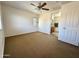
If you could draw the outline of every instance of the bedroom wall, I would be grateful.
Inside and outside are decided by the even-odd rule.
[[[12,6],[2,5],[2,11],[4,16],[3,17],[4,25],[4,29],[5,35],[6,37],[11,36],[22,34],[27,33],[33,32],[37,31],[37,27],[33,26],[33,19],[32,21],[33,17],[39,17],[37,15],[33,13],[26,10],[23,10],[11,7]]]
[[[49,12],[50,13],[45,13],[40,15],[39,18],[39,31],[45,33],[50,34],[51,21],[51,13]]]

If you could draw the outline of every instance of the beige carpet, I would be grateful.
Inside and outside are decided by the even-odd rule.
[[[4,55],[7,55],[3,57],[19,58],[37,58],[35,57],[40,58],[48,58],[46,57],[50,58],[53,57],[51,58],[55,57],[53,58],[58,58],[62,57],[60,58],[67,57],[65,58],[70,57],[68,58],[73,57],[79,57],[79,48],[69,44],[63,43],[65,42],[58,41],[56,37],[54,35],[50,35],[38,32],[34,32],[36,33],[25,34],[11,37],[6,38],[5,42],[5,46]]]

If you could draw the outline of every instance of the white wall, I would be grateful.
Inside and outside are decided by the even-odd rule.
[[[54,11],[50,11],[46,13],[42,13],[39,17],[39,31],[45,33],[50,34],[50,30],[52,25],[51,26],[52,20],[51,14],[54,13],[59,12],[61,10],[56,10]]]
[[[3,32],[4,31],[0,30],[0,58],[4,57],[3,56],[4,48],[4,37]]]
[[[43,13],[45,14],[41,14],[39,17],[39,31],[45,33],[50,34],[51,21],[51,13]]]
[[[2,25],[1,13],[1,3],[0,5],[0,58],[4,57],[3,56],[4,48],[4,36],[3,32]]]
[[[28,11],[22,10],[15,8],[14,8],[10,6],[2,5],[2,10],[4,17],[3,15],[4,24],[4,28],[5,32],[4,30],[6,36],[9,37],[7,36],[12,36],[26,33],[33,32],[37,31],[37,29],[34,25],[33,27],[33,22],[32,18],[35,17],[37,17],[37,15],[33,13]]]

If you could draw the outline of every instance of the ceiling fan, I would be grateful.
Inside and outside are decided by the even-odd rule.
[[[47,8],[43,8],[48,4],[46,2],[42,3],[41,2],[37,4],[39,5],[37,6],[35,4],[31,3],[30,5],[34,6],[38,8],[40,10],[44,10],[49,11],[49,9]]]

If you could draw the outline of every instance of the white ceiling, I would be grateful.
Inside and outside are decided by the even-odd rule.
[[[40,14],[40,11],[38,11],[35,9],[36,7],[29,4],[32,3],[36,5],[38,5],[39,2],[44,3],[42,2],[47,2],[47,4],[48,5],[44,6],[50,9],[49,11],[51,11],[55,9],[59,9],[61,6],[61,5],[71,2],[69,1],[5,1],[1,3],[17,8],[30,11],[36,13],[36,14]],[[42,12],[46,12],[48,11],[44,11]]]

